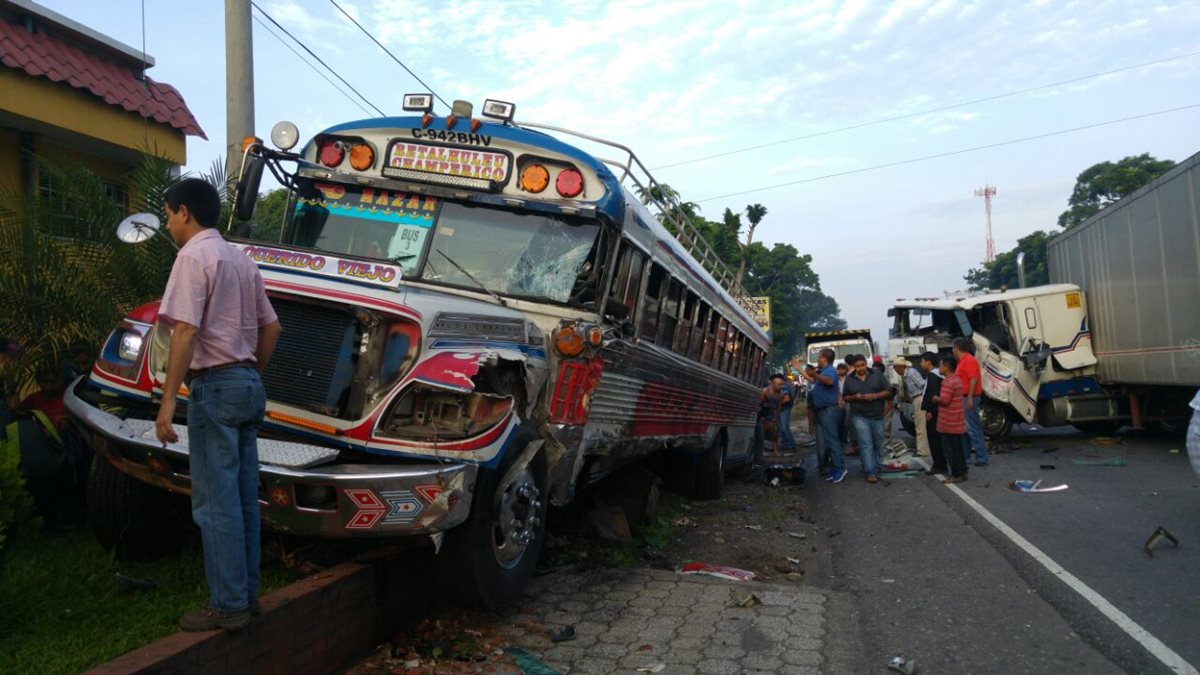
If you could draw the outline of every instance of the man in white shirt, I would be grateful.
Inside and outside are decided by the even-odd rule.
[[[897,356],[893,361],[893,368],[901,380],[899,393],[903,401],[911,401],[913,405],[913,418],[916,434],[917,455],[921,457],[930,457],[930,449],[925,416],[921,411],[926,382],[920,371],[902,356]]]

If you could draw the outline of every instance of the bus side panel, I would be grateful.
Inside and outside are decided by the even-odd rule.
[[[759,399],[758,388],[645,341],[633,343],[618,340],[606,347],[602,353],[605,363],[603,374],[591,400],[589,416],[583,435],[583,451],[591,460],[588,476],[594,480],[623,465],[665,448],[700,452],[707,448],[722,429],[727,432],[729,456],[745,455],[753,437]]]

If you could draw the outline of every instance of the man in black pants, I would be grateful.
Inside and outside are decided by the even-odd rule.
[[[941,435],[936,432],[938,405],[934,400],[940,393],[943,378],[938,371],[939,357],[931,352],[926,352],[920,357],[919,366],[926,377],[926,386],[920,411],[915,411],[914,415],[921,414],[925,415],[928,432],[927,437],[929,443],[932,461],[932,465],[925,473],[931,475],[939,473],[948,474],[949,470],[941,441]]]

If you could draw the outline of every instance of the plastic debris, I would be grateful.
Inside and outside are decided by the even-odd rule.
[[[1062,491],[1068,489],[1068,485],[1064,484],[1053,486],[1041,487],[1042,481],[1016,480],[1009,483],[1010,489],[1017,491],[1029,493],[1042,493]]]
[[[1169,533],[1164,527],[1159,526],[1146,542],[1144,547],[1149,556],[1153,557],[1152,547],[1164,539],[1168,540],[1177,547],[1179,546],[1177,538]]]
[[[549,667],[535,656],[524,650],[516,647],[505,648],[505,654],[511,657],[517,667],[521,670],[524,675],[558,675],[557,671]]]
[[[805,471],[801,465],[797,464],[777,464],[766,467],[764,475],[771,486],[776,487],[781,484],[803,484],[805,477]]]
[[[1071,462],[1073,465],[1084,466],[1106,466],[1117,467],[1126,466],[1126,460],[1122,456],[1109,459],[1099,459],[1095,460],[1081,459],[1072,459]]]
[[[882,469],[883,472],[904,472],[909,470],[909,464],[905,462],[906,463],[889,462],[884,465]]]
[[[756,573],[736,568],[706,563],[691,562],[683,564],[676,572],[682,575],[700,575],[711,576],[733,581],[749,581],[754,579]]]
[[[915,659],[906,659],[901,656],[895,656],[887,663],[887,669],[907,675],[914,675],[917,671],[917,667]]]
[[[801,563],[801,559],[790,557],[786,557],[787,561],[795,565],[799,565]]]
[[[756,531],[763,531],[763,525],[744,525],[743,528],[746,529]]]
[[[568,625],[558,629],[548,629],[546,632],[552,642],[564,642],[576,639],[577,635],[576,629],[574,625]]]
[[[803,533],[795,532],[789,532],[787,536],[798,539],[806,539],[807,535]]]
[[[1169,450],[1170,455],[1171,454],[1179,454],[1180,450],[1177,448],[1173,448]]]
[[[662,663],[660,663],[650,666],[645,666],[637,668],[637,672],[650,673],[658,673],[662,671],[666,668],[666,665]]]

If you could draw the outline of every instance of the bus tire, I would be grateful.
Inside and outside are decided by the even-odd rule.
[[[695,468],[694,497],[701,499],[719,499],[723,493],[725,473],[725,458],[728,444],[725,432],[721,430],[717,434],[712,442]]]
[[[470,515],[466,522],[446,532],[444,543],[437,558],[438,580],[444,594],[456,604],[501,611],[519,598],[531,578],[546,535],[546,515],[548,504],[548,468],[544,450],[539,449],[525,469],[516,475],[506,487],[499,482],[529,444],[538,438],[537,433],[527,428],[519,428],[499,467],[479,470]],[[494,508],[499,495],[499,508]]]
[[[124,560],[151,560],[164,557],[179,550],[191,535],[194,527],[183,497],[144,483],[119,471],[105,457],[94,455],[87,490],[87,508],[90,524],[98,541],[105,550]]]
[[[1013,423],[1004,405],[987,398],[983,398],[981,403],[979,412],[984,433],[987,438],[993,440],[1002,439],[1010,433]]]

